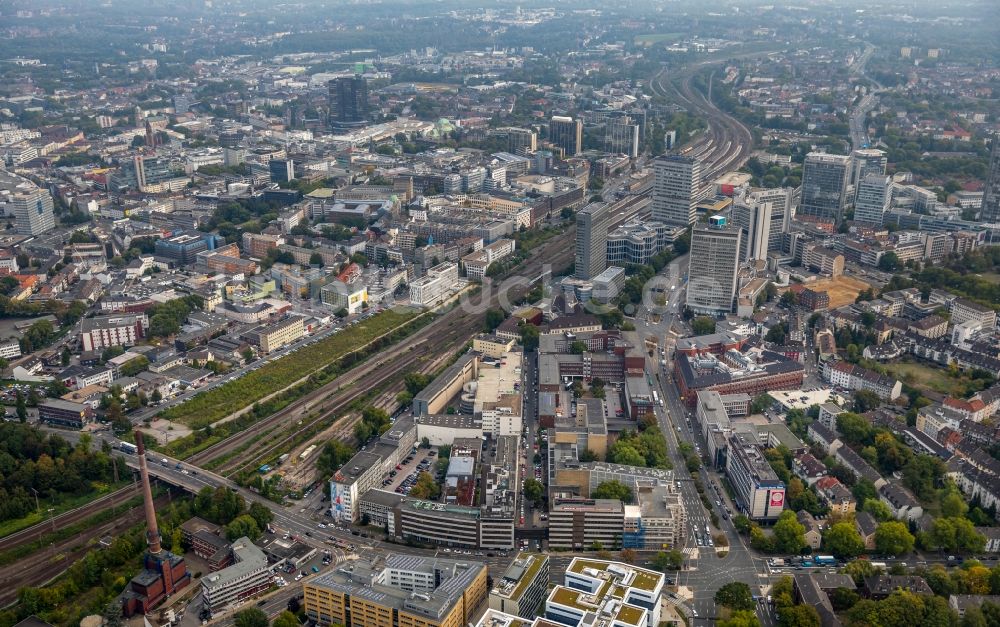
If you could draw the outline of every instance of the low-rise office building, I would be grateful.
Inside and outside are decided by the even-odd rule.
[[[405,555],[390,555],[383,562],[360,559],[343,563],[336,569],[305,583],[303,605],[307,616],[321,626],[334,625],[377,627],[462,627],[470,623],[487,599],[487,568],[480,562],[446,560]]]
[[[624,527],[624,506],[621,501],[608,499],[570,498],[554,498],[549,513],[549,544],[550,548],[586,550],[597,544],[607,549],[616,548],[621,544],[621,538]]]
[[[90,405],[59,399],[48,399],[39,404],[38,409],[40,422],[51,425],[76,429],[81,429],[94,420],[94,413]]]
[[[273,575],[268,567],[268,563],[266,555],[246,537],[240,537],[232,545],[233,564],[202,578],[201,583],[204,607],[213,612],[238,604],[265,591],[271,586]]]
[[[661,606],[660,599],[665,581],[664,574],[619,562],[585,559],[577,557],[568,566],[564,575],[564,585],[555,586],[546,600],[544,617],[570,627],[580,627],[594,624],[594,617],[600,616],[608,627],[657,627],[660,622]]]

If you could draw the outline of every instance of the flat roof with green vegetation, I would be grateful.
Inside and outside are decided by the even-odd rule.
[[[197,395],[184,403],[161,412],[160,417],[184,424],[194,429],[201,429],[292,385],[297,381],[332,365],[343,357],[374,340],[403,326],[418,315],[416,311],[401,312],[386,310],[360,323],[249,372],[243,377]],[[289,403],[308,392],[296,395],[292,389],[282,396]],[[320,385],[332,379],[337,373],[333,372],[321,378]]]
[[[642,622],[643,616],[643,611],[639,608],[634,606],[622,604],[619,609],[617,618],[621,621],[631,625],[638,625]]]
[[[584,593],[582,592],[562,586],[557,586],[553,591],[550,597],[552,601],[560,605],[579,609],[582,611],[592,610],[594,606],[582,604],[578,600],[579,595]]]
[[[630,586],[638,589],[651,592],[656,588],[661,576],[652,571],[627,564],[622,565],[635,572],[636,576]],[[609,565],[617,562],[611,562],[588,560],[576,558],[570,565],[570,571],[579,574],[583,574],[583,570],[587,568],[591,568],[602,572],[606,571]]]
[[[517,559],[525,558],[529,560],[529,564],[520,578],[516,587],[511,593],[509,598],[515,599],[519,599],[531,581],[533,581],[545,560],[546,556],[539,554],[532,554],[520,553]]]

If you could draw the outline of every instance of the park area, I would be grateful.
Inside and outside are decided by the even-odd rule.
[[[675,42],[683,37],[684,33],[652,33],[652,34],[635,35],[634,41],[635,45],[644,46],[648,47],[653,45],[665,43],[671,43]]]
[[[946,367],[935,364],[910,361],[896,361],[879,364],[886,372],[903,382],[926,393],[930,392],[929,396],[933,398],[943,395],[949,395],[961,398],[967,397],[981,387],[967,373],[953,372]]]
[[[332,365],[345,356],[362,348],[374,340],[399,329],[419,316],[416,311],[401,312],[386,310],[362,322],[256,369],[240,378],[198,395],[182,404],[162,412],[158,417],[183,424],[193,429],[201,429],[288,387],[308,376]]]
[[[872,287],[867,283],[861,280],[843,275],[837,277],[822,279],[803,285],[813,291],[826,291],[829,297],[829,308],[833,309],[854,303],[858,295],[863,291]]]

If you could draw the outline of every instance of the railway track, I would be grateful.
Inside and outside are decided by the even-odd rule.
[[[691,111],[699,113],[707,122],[707,130],[683,147],[680,152],[697,158],[707,166],[703,171],[703,184],[708,184],[724,172],[741,167],[746,163],[752,150],[753,138],[748,128],[739,121],[720,110],[702,93],[692,87],[692,80],[697,70],[706,65],[706,62],[686,71],[675,79],[678,83],[666,77],[666,70],[662,70],[650,80],[650,89],[656,94],[674,100]]]
[[[109,508],[116,507],[132,498],[140,493],[134,484],[103,496],[87,504],[31,526],[15,533],[0,538],[0,552],[12,549],[37,539],[42,535],[75,524]]]
[[[386,393],[401,390],[403,376],[414,369],[415,361],[434,355],[449,355],[467,342],[481,326],[481,316],[466,313],[459,307],[446,312],[399,344],[392,347],[392,353],[378,359],[373,358],[291,404],[283,410],[188,458],[189,463],[202,466],[214,463],[213,471],[226,475],[232,475],[256,467],[258,461],[268,458],[296,441],[301,435],[324,425],[329,426],[337,422],[337,415],[370,390],[396,385]],[[533,257],[518,268],[522,276],[535,277],[547,264],[557,268],[573,259],[573,248],[562,243],[565,239],[574,237],[575,227],[571,227],[562,237],[543,244]],[[480,306],[484,309],[499,304],[500,287],[495,284],[483,297],[486,304]],[[506,291],[510,302],[527,293],[528,285],[520,285]],[[341,433],[347,432],[357,420],[356,416],[344,422]],[[266,437],[280,432],[279,437]]]
[[[41,586],[55,578],[94,547],[89,543],[92,539],[123,532],[144,518],[143,506],[139,505],[122,512],[119,516],[96,527],[85,530],[50,547],[40,549],[35,553],[13,563],[0,567],[0,607],[6,607],[16,601],[18,592],[21,588]],[[169,497],[164,495],[154,500],[157,507],[168,504]]]

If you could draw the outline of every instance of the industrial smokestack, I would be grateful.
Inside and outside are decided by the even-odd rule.
[[[137,430],[134,433],[137,449],[143,494],[147,531],[146,530],[148,552],[153,555],[158,555],[161,551],[161,542],[157,524],[150,484],[145,448],[141,431]]]

